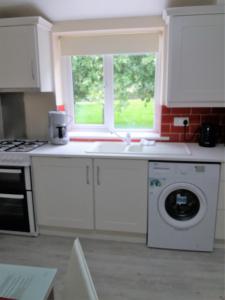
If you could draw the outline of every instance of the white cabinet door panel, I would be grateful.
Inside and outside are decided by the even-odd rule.
[[[222,181],[220,181],[219,192],[218,208],[220,210],[225,210],[225,181],[220,180]]]
[[[221,180],[224,181],[225,181],[225,163],[222,163],[221,168]]]
[[[40,225],[53,226],[72,228],[93,229],[93,193],[92,170],[92,159],[68,158],[33,158],[33,180],[34,184],[35,200],[37,211],[38,222]]]
[[[218,210],[217,212],[217,216],[216,233],[216,239],[220,239],[225,240],[225,210]]]
[[[95,193],[95,211],[96,229],[115,231],[131,232],[136,233],[146,233],[147,227],[147,161],[136,160],[104,159],[94,159]]]
[[[225,166],[224,162],[221,166],[221,176],[219,194],[218,208],[217,215],[216,234],[216,238],[219,239],[224,239],[225,241]]]
[[[39,86],[38,65],[37,66],[38,57],[37,59],[36,37],[35,26],[10,26],[8,27],[0,27],[0,88],[6,89],[9,88],[34,88]]]
[[[225,106],[224,87],[225,78],[224,75],[224,49],[225,45],[224,24],[224,14],[177,16],[171,18],[169,25],[168,36],[168,63],[167,86],[167,106]]]
[[[223,163],[222,162],[221,169],[221,175],[219,189],[219,195],[218,206],[218,210],[225,210],[225,164]]]

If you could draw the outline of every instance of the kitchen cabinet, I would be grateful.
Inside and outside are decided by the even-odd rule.
[[[221,176],[219,188],[219,192],[218,207],[217,215],[216,234],[216,238],[225,240],[225,164],[224,162],[221,166]]]
[[[166,45],[166,60],[165,97],[166,105],[170,107],[225,107],[224,62],[225,33],[224,30],[224,5],[218,5],[216,6],[208,6],[180,8],[171,8],[165,11],[164,18],[167,24]]]
[[[104,159],[72,158],[33,157],[32,162],[32,168],[35,200],[39,225],[74,228],[103,230],[123,232],[142,233],[146,233],[147,229],[147,161],[124,159]],[[95,227],[92,221],[95,220]]]
[[[96,224],[96,229],[128,232],[141,233],[147,233],[147,161],[134,160],[100,159],[94,159],[95,173],[95,202]]]
[[[67,228],[72,228],[93,229],[93,190],[92,167],[92,159],[74,158],[64,158],[34,157],[32,160],[32,173],[34,189],[34,198],[36,205],[37,216],[39,225],[64,227]]]
[[[14,18],[0,19],[0,91],[12,91],[17,90],[21,91],[28,90],[35,90],[43,92],[49,92],[53,91],[52,53],[51,44],[51,24],[40,17],[27,17],[23,18]]]

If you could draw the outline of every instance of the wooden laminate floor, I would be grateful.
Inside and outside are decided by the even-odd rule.
[[[224,266],[224,248],[217,249],[212,253],[205,253],[151,249],[142,244],[123,242],[117,242],[87,239],[80,239],[100,300],[224,300],[225,291]],[[61,300],[60,296],[63,286],[63,281],[73,241],[73,238],[67,238],[42,235],[36,238],[0,235],[0,263],[19,264],[58,268],[58,272],[55,284],[55,296],[56,300]]]

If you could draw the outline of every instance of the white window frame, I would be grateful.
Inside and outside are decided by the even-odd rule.
[[[113,105],[114,97],[113,76],[113,55],[103,55],[104,90],[105,101],[104,102],[104,124],[100,125],[84,124],[75,124],[74,119],[74,109],[73,86],[72,69],[71,60],[71,56],[63,56],[61,60],[63,93],[65,108],[69,115],[71,115],[73,120],[69,126],[69,130],[79,132],[103,132],[107,133],[112,132],[125,133],[129,131],[134,133],[137,137],[139,132],[142,133],[159,134],[160,132],[161,107],[160,106],[160,72],[161,68],[160,59],[159,53],[154,53],[156,56],[155,85],[155,93],[154,97],[155,109],[155,114],[153,128],[145,129],[132,129],[127,128],[123,129],[117,128],[114,127],[114,114]],[[135,53],[132,55],[142,55],[147,53]],[[133,53],[128,53],[131,55]]]

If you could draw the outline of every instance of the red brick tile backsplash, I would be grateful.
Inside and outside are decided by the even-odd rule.
[[[162,106],[161,131],[161,135],[169,137],[171,142],[197,142],[199,134],[199,128],[203,122],[209,122],[219,127],[220,134],[219,138],[219,142],[225,142],[225,108],[169,108],[165,106]],[[189,117],[190,124],[186,129],[186,139],[185,141],[184,128],[180,127],[173,126],[174,117]]]
[[[203,122],[211,122],[219,127],[220,133],[219,142],[225,142],[225,108],[196,108],[198,107],[192,108],[169,108],[165,106],[162,106],[161,127],[161,135],[165,136],[170,138],[170,142],[198,142],[199,131],[200,127]],[[186,129],[186,140],[184,137],[184,127],[178,127],[173,125],[174,117],[189,117],[189,125]],[[64,109],[64,105],[59,105],[57,108],[58,110],[63,111]]]

